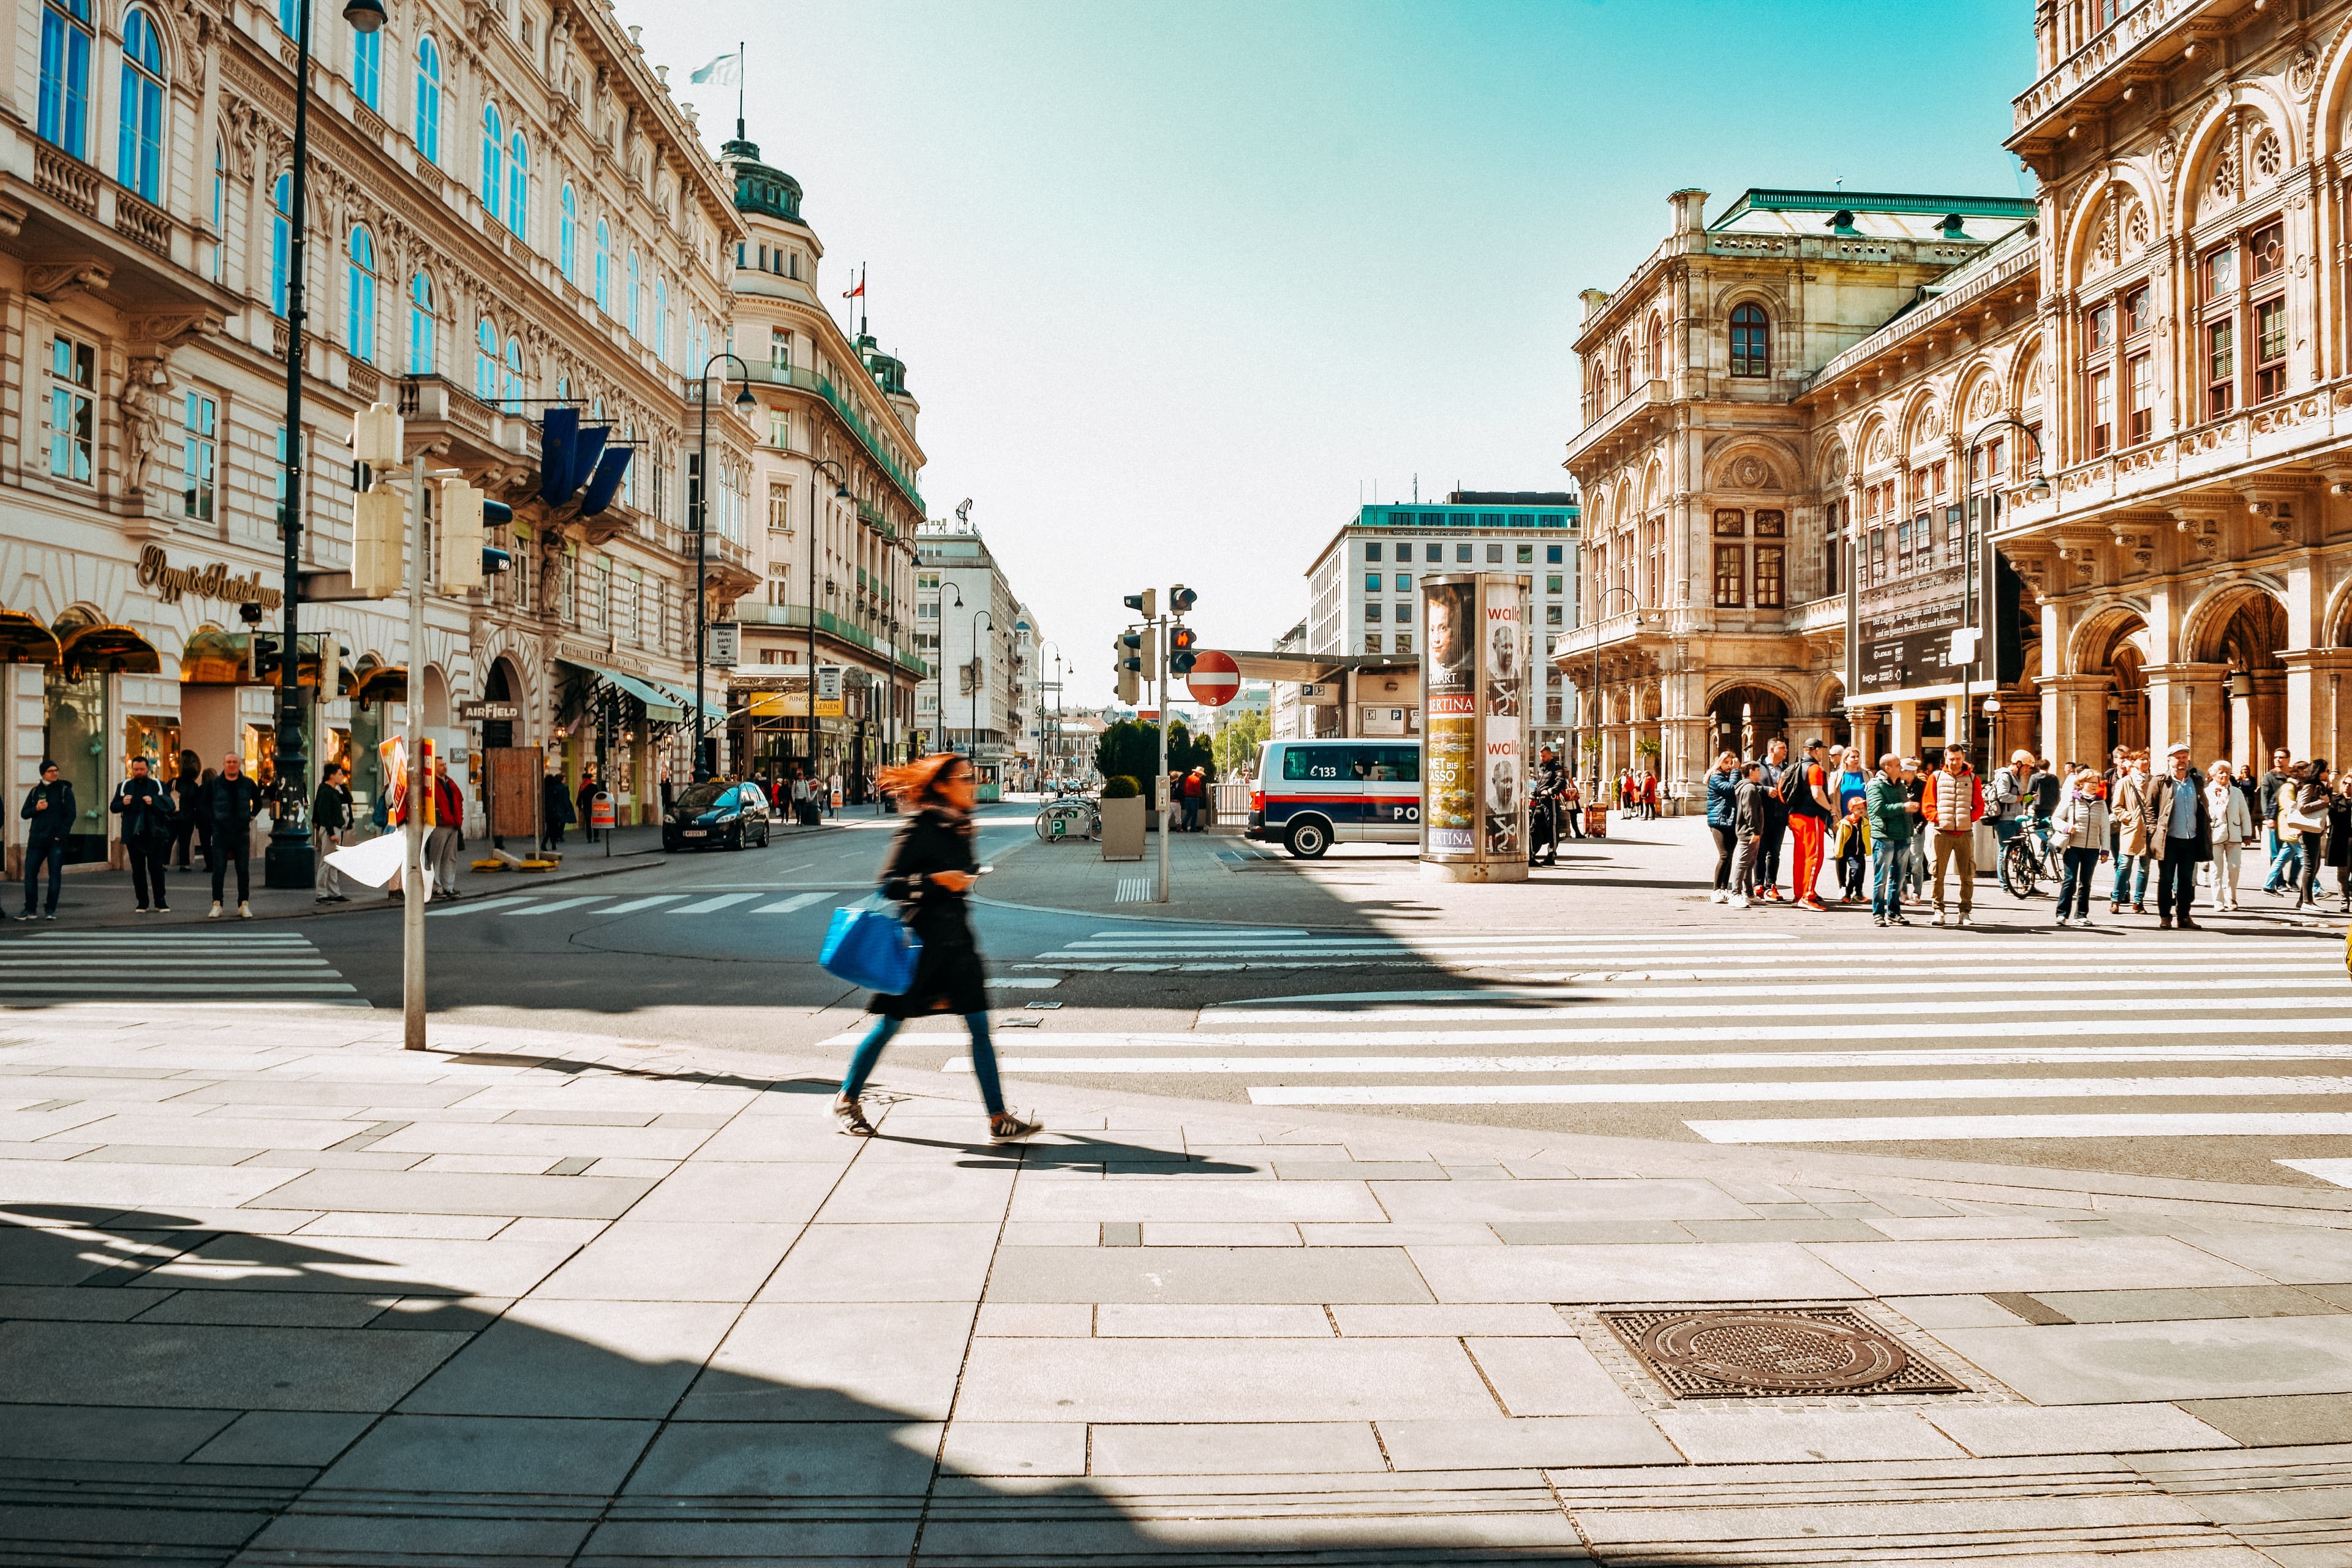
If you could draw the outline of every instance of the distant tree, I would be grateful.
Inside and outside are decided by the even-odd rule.
[[[1216,731],[1213,741],[1217,768],[1221,774],[1238,768],[1247,773],[1254,769],[1257,749],[1269,737],[1270,715],[1264,710],[1249,710],[1237,714]]]

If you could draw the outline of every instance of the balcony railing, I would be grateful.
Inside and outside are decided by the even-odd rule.
[[[2096,34],[2013,100],[2013,130],[2020,133],[2046,116],[2066,98],[2082,89],[2121,76],[2118,68],[2175,22],[2208,5],[2211,0],[2126,0],[2129,7],[2114,24]]]
[[[98,212],[99,176],[94,169],[44,142],[35,142],[36,183],[39,188],[67,205],[94,218]]]
[[[923,678],[930,672],[928,664],[912,651],[890,644],[830,611],[815,611],[816,629],[893,660]],[[811,624],[808,605],[739,602],[734,614],[743,622],[775,626],[806,627]]]
[[[857,409],[838,391],[831,380],[803,367],[785,367],[751,362],[747,366],[751,381],[814,393],[824,397],[838,416],[856,434],[871,457],[912,505],[918,518],[926,514],[925,505],[910,477],[903,470]]]
[[[1667,396],[1666,384],[1661,379],[1651,379],[1638,383],[1569,441],[1566,462],[1572,466],[1578,458],[1617,435],[1635,417],[1664,405]]]

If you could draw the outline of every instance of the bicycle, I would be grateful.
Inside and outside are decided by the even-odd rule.
[[[2063,881],[2063,858],[2058,848],[2049,841],[2047,818],[2029,815],[1999,857],[1999,869],[2000,884],[2013,896],[2022,899],[2035,896],[2039,880]]]
[[[1086,795],[1058,795],[1040,808],[1034,822],[1035,831],[1041,841],[1051,843],[1067,838],[1099,840],[1101,829],[1099,808],[1093,799]]]

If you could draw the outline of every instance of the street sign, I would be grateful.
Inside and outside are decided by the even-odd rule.
[[[707,660],[710,665],[730,668],[740,664],[740,624],[734,622],[712,622],[708,626],[708,645]]]
[[[1192,698],[1206,706],[1216,707],[1230,701],[1240,690],[1240,678],[1237,666],[1229,654],[1211,650],[1198,653],[1186,680]]]
[[[520,705],[513,702],[484,700],[466,701],[459,703],[460,722],[490,721],[514,721],[520,718]]]
[[[844,717],[844,666],[817,666],[816,670],[816,688],[815,712],[818,717]]]
[[[1300,682],[1297,689],[1297,700],[1301,705],[1318,706],[1335,706],[1338,702],[1338,685],[1332,682]]]

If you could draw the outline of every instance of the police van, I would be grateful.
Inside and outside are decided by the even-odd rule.
[[[1421,745],[1417,740],[1276,740],[1260,743],[1245,836],[1253,840],[1281,843],[1301,858],[1320,858],[1333,842],[1418,844],[1421,834]]]

